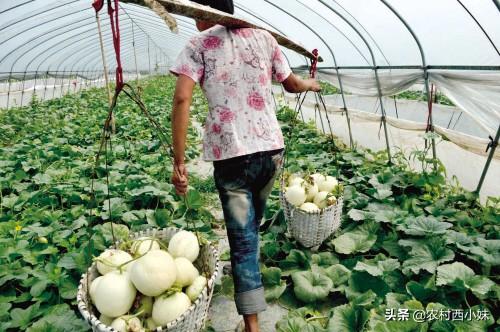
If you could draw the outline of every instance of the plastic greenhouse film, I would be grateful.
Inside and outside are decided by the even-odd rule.
[[[161,17],[163,18],[164,13],[158,10],[158,3],[162,6],[171,14],[176,14],[189,17],[194,19],[198,19],[216,23],[233,28],[253,28],[266,30],[274,36],[279,44],[311,59],[315,59],[314,55],[296,42],[278,33],[271,31],[242,19],[211,8],[207,6],[200,5],[196,3],[179,1],[163,0],[123,0],[122,3],[133,3],[149,7]],[[320,56],[317,61],[322,62],[323,60]]]

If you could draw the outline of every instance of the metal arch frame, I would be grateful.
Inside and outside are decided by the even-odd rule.
[[[29,0],[25,2],[21,4],[20,4],[10,7],[5,10],[0,12],[0,15],[16,8],[18,8],[22,6],[35,1],[36,0]]]
[[[281,34],[285,36],[287,36],[288,35],[278,28],[277,28],[272,24],[265,21],[251,10],[248,8],[244,7],[241,5],[235,4],[235,7],[258,20],[264,23]],[[291,66],[291,64],[290,60],[287,55],[283,52],[283,54],[285,57],[289,66]],[[308,64],[308,61],[306,57],[304,57],[306,65]]]
[[[480,23],[475,17],[472,13],[461,1],[462,0],[457,0],[457,1],[461,6],[469,15],[474,21],[481,30],[497,53],[500,57],[500,52],[499,50],[489,35]],[[495,3],[495,4],[499,5],[496,3]]]
[[[500,13],[500,2],[497,0],[492,0],[493,2],[496,6]]]
[[[127,11],[122,4],[119,3],[119,9],[121,9],[129,18],[133,23],[135,23],[134,20]],[[148,33],[142,29],[142,27],[136,23],[137,27],[142,31],[150,38]],[[153,43],[157,48],[161,49],[163,49],[159,46],[152,40]]]
[[[12,36],[0,42],[0,46],[12,39],[20,35],[33,29],[35,29],[39,27],[49,23],[71,15],[87,11],[89,9],[82,9],[84,10],[75,11],[68,14],[66,13],[65,15],[59,16],[49,20],[44,21],[38,24],[25,29],[19,32],[17,32]],[[79,21],[73,22],[74,23],[80,22],[90,18],[86,18]],[[56,31],[61,28],[57,27],[59,28],[52,29],[51,31]]]
[[[90,61],[85,65],[84,69],[91,68],[93,64],[94,65],[94,62],[98,62],[95,65],[96,67],[100,61],[96,59],[94,60],[96,61]],[[112,57],[114,54],[114,50],[109,50],[109,47],[108,50],[105,55],[107,59],[108,58]],[[86,59],[93,54],[94,49],[93,51],[81,57],[81,58],[77,63]],[[143,46],[147,45],[147,41],[146,44],[135,44],[137,45],[132,48],[139,49],[139,46]],[[131,48],[127,48],[124,52],[123,50],[122,53],[128,52]],[[139,40],[137,43],[143,42],[145,40]],[[163,55],[168,57],[167,55],[163,54]],[[177,44],[175,45],[179,45],[181,44]],[[140,52],[143,53],[145,52]]]
[[[163,20],[156,15],[151,14],[149,10],[139,11],[145,7],[137,5],[133,3],[127,3],[127,10],[131,10],[132,12],[137,13],[141,15],[146,15],[154,18],[163,24]],[[263,20],[257,15],[253,13],[249,10],[240,6],[242,5],[235,4],[235,8],[236,7],[251,16],[270,26],[277,31],[284,35],[284,33],[271,24]],[[188,29],[196,33],[199,32],[194,29],[192,24],[186,20],[182,17],[175,17],[176,21],[180,23],[186,23],[183,27]],[[289,64],[291,63],[285,53],[284,55]],[[195,35],[194,33],[189,36]],[[135,16],[134,19],[138,19]],[[130,9],[135,8],[132,10]]]
[[[15,60],[11,66],[11,71],[16,63],[23,57],[28,53],[26,52],[20,56]],[[73,34],[75,35],[68,36],[68,38],[62,40],[61,42],[64,42],[69,40],[77,36],[81,35],[81,32],[79,35]],[[48,41],[49,40],[43,40],[43,41],[37,44],[30,49],[32,50],[39,46]],[[66,33],[66,31],[62,31],[64,32],[59,33],[54,36],[50,37],[52,39]],[[94,31],[94,28],[92,28],[87,30],[83,31],[83,33]],[[37,54],[37,56],[39,56],[52,47],[52,46],[47,49],[46,49],[42,52]],[[83,25],[78,28],[84,27]],[[84,37],[87,38],[91,36],[89,36]],[[25,67],[28,68],[28,66]],[[32,60],[30,63],[31,64]]]
[[[131,67],[133,66],[133,62],[130,59],[134,58],[134,50],[130,48],[128,48],[121,54],[123,54],[122,61],[124,65],[130,62],[131,62]],[[86,70],[90,70],[90,68],[98,69],[97,68],[101,62],[102,64],[102,59],[96,59],[95,61],[87,63],[86,67],[83,68]],[[143,47],[147,45],[147,40],[140,40],[137,46],[139,47]],[[113,73],[115,72],[112,70],[108,70],[108,72]],[[74,65],[73,65],[70,71],[70,73],[73,69]],[[104,70],[101,71],[104,72]]]
[[[347,122],[349,135],[350,147],[352,150],[354,147],[354,143],[351,125],[349,113],[349,111],[346,103],[345,94],[341,77],[338,68],[336,71],[340,89],[342,99],[343,107],[346,113],[346,120]],[[333,24],[322,15],[321,15],[311,8],[300,1],[296,1],[301,4],[320,17],[324,20],[331,26],[338,30],[335,26],[334,24]],[[337,66],[337,63],[336,58],[333,53],[332,50],[330,50],[332,54],[334,65]],[[361,56],[366,60],[363,55]]]
[[[342,31],[334,24],[321,14],[307,5],[302,2],[301,0],[297,0],[297,2],[304,6],[328,23],[327,24],[334,28],[337,31],[345,38],[348,40],[348,41],[355,49],[365,61],[369,66],[369,61],[353,41]]]
[[[424,68],[424,83],[426,91],[427,99],[429,110],[429,116],[430,128],[431,132],[434,132],[434,125],[432,113],[430,108],[432,102],[431,93],[429,85],[429,77],[427,67],[426,59],[424,50],[422,46],[418,37],[406,20],[400,15],[398,11],[394,8],[385,0],[379,0],[400,20],[410,33],[415,41],[418,47],[421,56],[422,64]],[[436,144],[433,136],[431,140],[433,159],[434,169],[437,170],[437,161]]]
[[[379,45],[376,41],[375,39],[359,20],[357,20],[355,16],[350,13],[350,11],[349,11],[336,0],[332,0],[335,4],[344,10],[363,30],[373,42],[376,47],[385,59],[386,63],[390,66],[390,63],[385,54],[382,50]]]
[[[95,48],[94,48],[86,54],[82,56],[80,60],[78,62],[82,61],[83,60],[87,57],[93,54],[95,50]],[[115,53],[112,51],[108,51],[106,55],[106,58],[113,57],[111,56]],[[162,55],[163,56],[167,58],[170,58],[170,56],[162,51],[160,52]],[[181,38],[175,37],[175,39],[173,38],[171,38],[171,40],[177,43],[180,39]],[[134,43],[134,35],[132,35],[132,45],[134,49],[133,41]],[[89,65],[90,67],[91,62],[89,62],[85,68],[84,66],[85,70]],[[126,36],[127,39],[125,40],[130,41],[130,36]],[[156,47],[155,45],[155,49],[159,49]]]
[[[76,35],[69,36],[67,39],[63,40],[64,42],[77,37],[82,37],[74,42],[78,43],[88,39],[96,37],[94,35],[86,34],[87,35],[83,36],[80,34],[74,34]],[[67,43],[67,45],[66,45],[61,48],[57,49],[57,51],[56,52],[52,52],[49,57],[46,57],[42,62],[42,63],[46,61],[46,59],[50,57],[55,55],[63,50],[73,47],[77,47],[82,48],[81,45],[71,44],[73,43]],[[129,32],[134,23],[130,22],[132,23],[123,27],[124,34],[130,33]],[[104,32],[106,33],[102,34],[104,35],[106,40],[106,44],[109,45],[108,40],[109,40],[110,32],[109,30]],[[43,54],[48,50],[52,49],[52,47],[48,48],[50,49],[46,49],[36,55],[38,57]],[[84,31],[84,33],[95,31],[95,28],[91,28],[91,29]],[[66,53],[62,54],[65,55]],[[35,46],[36,47],[39,45]]]
[[[82,22],[83,21],[89,20],[93,19],[89,17],[78,21],[76,21],[67,25],[60,26],[50,31],[51,32],[42,33],[35,37],[19,45],[15,48],[10,51],[6,54],[0,60],[0,64],[8,57],[15,52],[23,47],[40,38],[40,37],[47,36],[47,34],[50,34],[67,27],[72,25],[73,24]],[[80,25],[76,27],[73,27],[63,32],[64,33],[66,33],[74,29],[84,27],[84,25]],[[44,39],[44,41],[50,40],[53,37],[52,37]],[[57,36],[53,36],[56,37],[59,35],[55,35]]]
[[[55,9],[62,7],[63,6],[57,6],[41,12],[35,14],[27,17],[33,17],[44,14]],[[2,30],[21,22],[27,18],[22,18],[24,19],[16,21],[10,23],[2,28]],[[40,26],[43,24],[49,23],[51,20],[38,25],[33,26],[23,31],[25,32]],[[83,12],[87,10],[91,10],[90,6],[89,9],[74,11],[68,14],[71,15],[76,13]],[[27,44],[33,40],[31,40],[15,48],[17,49],[13,50],[14,51]],[[25,56],[27,54],[24,54],[14,61],[13,65],[17,63],[19,59]],[[37,47],[43,43],[47,42],[47,38],[41,43],[39,43],[32,48],[32,49]],[[62,34],[67,32],[66,30],[62,33],[57,34],[50,38],[54,38]],[[81,1],[79,0],[73,1],[64,5],[69,5],[76,2]],[[51,32],[55,31],[60,30],[61,26],[50,31]],[[85,26],[86,25],[81,25],[75,28],[77,29]],[[87,30],[82,33],[90,32],[92,30]],[[80,22],[86,20],[85,18],[81,20],[77,22]],[[127,14],[128,13],[123,13],[120,15]],[[7,55],[9,55],[13,52],[11,52]],[[69,16],[67,14],[64,16]],[[91,19],[90,17],[86,19]],[[138,27],[142,30],[140,26]],[[153,41],[154,45],[156,43]],[[0,62],[4,60],[3,58]],[[11,69],[14,67],[12,66]]]
[[[44,14],[56,9],[84,0],[73,0],[71,1],[63,4],[57,5],[48,9],[44,9],[44,10],[39,12],[39,13],[34,14],[30,14],[30,16],[24,16],[20,19],[16,21],[12,21],[8,22],[5,26],[0,26],[0,32],[9,27],[36,16]]]
[[[134,5],[135,6],[128,6],[132,8],[127,8],[127,11],[130,12],[134,13],[134,20],[139,19],[137,18],[145,19],[141,16],[135,16],[138,15],[144,15],[151,18],[155,19],[158,23],[164,24],[165,23],[162,19],[155,15],[153,15],[147,12],[141,12],[136,10],[135,7],[139,7]],[[191,30],[195,32],[197,32],[190,23],[180,19],[176,18],[176,19],[179,23],[183,23],[185,25],[181,25],[183,28]],[[166,31],[170,31],[167,28]],[[130,4],[128,5],[132,5],[134,4]],[[181,32],[181,30],[178,31]]]
[[[71,49],[70,51],[65,52],[70,54],[71,52],[71,57],[75,55],[79,54],[81,58],[76,62],[73,64],[73,68],[76,64],[78,64],[89,56],[93,55],[96,51],[97,47],[93,46],[90,50],[87,48],[82,48],[82,49],[76,53],[72,53]],[[122,39],[122,41],[126,41],[128,42],[132,41],[132,45],[133,44],[135,37],[135,33],[132,31],[132,34],[130,34],[130,30],[134,30],[132,29],[133,25],[129,26],[131,27],[127,32]],[[114,51],[110,51],[106,52],[106,59],[112,58]],[[109,42],[108,44],[109,38],[109,33],[106,37],[106,47],[107,45],[109,50]],[[168,54],[164,53],[162,48],[160,49],[163,56],[169,57]],[[142,32],[146,37],[148,41],[151,37],[147,35]],[[82,55],[81,56],[81,51],[86,51],[88,52]],[[89,41],[88,44],[94,45],[93,41]],[[158,50],[159,49],[155,44],[154,48],[155,46]],[[61,62],[60,65],[62,64]],[[87,68],[86,66],[85,69]]]
[[[92,55],[95,51],[95,47],[94,47],[87,53],[83,55],[82,56],[82,57],[78,62],[82,61],[84,58],[85,57]],[[170,38],[170,40],[176,42],[182,39],[176,36],[172,36],[172,38]],[[113,52],[108,52],[106,56],[106,58],[111,57],[115,53]],[[160,50],[162,51],[161,53],[162,55],[168,58],[170,58],[170,56],[164,52],[163,53],[163,49]],[[132,30],[132,46],[134,42],[134,35]],[[149,41],[150,36],[149,36],[145,34],[148,38]],[[160,49],[156,46],[155,47],[157,48],[154,49]],[[125,36],[128,38],[131,37],[129,36]],[[127,40],[128,41],[130,39],[127,39]]]
[[[76,56],[79,56],[79,60],[75,61],[76,62],[66,64],[65,68],[71,64],[73,69],[79,63],[87,59],[87,57],[95,55],[97,47],[93,46],[94,42],[93,41],[89,41],[85,43],[92,45],[93,47],[89,49],[85,48],[81,48],[81,49],[75,52],[71,53],[73,50],[69,50],[65,53],[70,53],[72,54],[59,63],[57,70],[58,71],[61,66],[68,60]],[[122,34],[121,39],[122,42],[130,42],[135,38],[135,34],[132,34],[131,27],[129,30]],[[108,47],[108,50],[105,55],[107,59],[112,59],[112,55],[114,54],[114,50],[112,47]],[[109,34],[106,41],[106,46],[111,45],[108,43],[109,39]],[[146,40],[149,41],[150,37],[146,35]],[[96,59],[97,62],[101,62],[103,59]],[[87,52],[88,53],[80,54],[83,52]]]
[[[134,20],[121,3],[120,5],[119,3],[119,8],[128,16],[131,21],[135,23]],[[149,36],[147,32],[143,30],[141,26],[136,23],[137,27],[141,30],[147,35]],[[160,45],[159,47],[153,40],[153,44],[157,47],[161,49]]]
[[[299,19],[294,15],[290,13],[286,10],[273,3],[268,0],[263,0],[267,3],[279,10],[283,12],[301,24],[305,27],[310,31],[325,45],[333,59],[335,65],[337,65],[335,55],[333,51],[329,45],[317,32],[308,25]],[[339,83],[341,87],[341,91],[342,95],[344,93],[343,91],[341,82],[339,80]],[[329,134],[333,135],[333,131]],[[303,6],[303,4],[297,1],[299,3]],[[346,108],[345,103],[344,106]],[[328,116],[327,113],[326,116]]]
[[[366,39],[356,27],[346,18],[341,14],[334,8],[322,0],[319,0],[325,7],[329,9],[343,20],[355,31],[365,44],[369,51],[372,61],[373,65],[373,69],[375,76],[379,101],[381,108],[382,118],[381,118],[384,129],[384,133],[386,142],[386,149],[388,156],[388,160],[390,164],[392,161],[390,146],[387,127],[386,119],[386,115],[385,108],[383,103],[381,86],[380,81],[378,74],[378,69],[375,58],[374,53],[370,45]],[[340,78],[339,68],[335,68],[338,77]]]
[[[14,66],[19,60],[20,59],[25,55],[28,53],[25,53],[20,56],[16,58],[14,62],[12,63],[10,71],[12,73],[13,68]],[[10,88],[10,79],[9,81],[9,90],[7,96],[7,109],[9,104]],[[26,75],[26,71],[23,75],[23,90],[22,95],[24,95],[24,83]],[[28,68],[34,60],[36,58],[32,58],[28,63],[29,64],[25,67]],[[42,43],[47,41],[48,40],[44,40],[44,41],[35,45],[32,49],[37,47],[42,44]],[[57,34],[56,35],[51,38],[53,38],[65,33],[65,32]],[[74,35],[64,40],[62,41],[64,41],[70,38],[74,37]],[[86,30],[89,31],[91,30]],[[22,99],[21,102],[22,104]],[[80,0],[76,0],[78,1]]]

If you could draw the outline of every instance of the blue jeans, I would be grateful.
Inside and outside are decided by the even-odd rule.
[[[266,309],[266,304],[259,266],[259,227],[266,205],[266,201],[271,191],[276,177],[281,167],[283,156],[281,150],[262,152],[214,162],[214,176],[216,185],[222,205],[230,247],[232,271],[235,290],[235,300],[239,315],[255,314]]]

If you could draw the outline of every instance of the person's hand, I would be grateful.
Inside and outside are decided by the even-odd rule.
[[[174,185],[176,189],[176,193],[180,195],[186,195],[188,188],[188,174],[187,169],[184,163],[175,163],[174,165],[172,177],[172,182]]]
[[[321,91],[321,87],[319,83],[314,79],[313,80],[312,78],[308,80],[309,86],[309,91],[317,92]]]

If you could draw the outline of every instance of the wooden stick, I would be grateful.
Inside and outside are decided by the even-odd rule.
[[[280,34],[249,22],[242,19],[210,7],[191,2],[183,2],[176,0],[120,0],[125,3],[133,3],[151,8],[156,13],[162,17],[165,13],[159,13],[156,6],[150,5],[155,1],[171,14],[176,14],[192,18],[194,19],[206,21],[232,28],[252,28],[265,30],[272,34],[280,45],[296,52],[311,59],[315,59],[315,56],[303,46]],[[322,62],[323,60],[320,56],[317,61]]]

